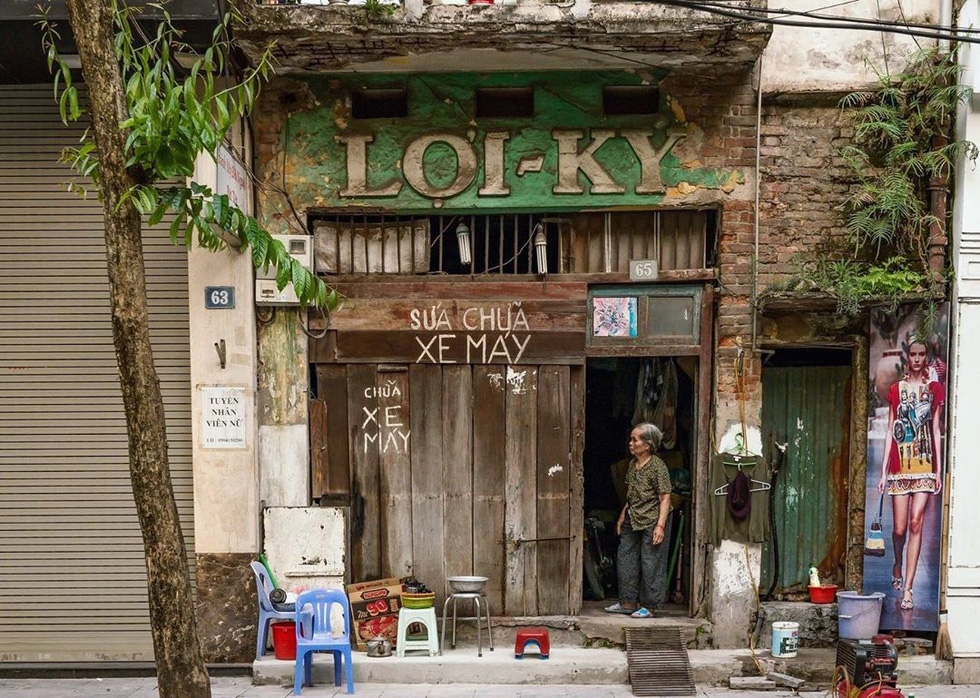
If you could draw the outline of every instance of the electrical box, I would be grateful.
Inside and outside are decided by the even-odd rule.
[[[255,300],[256,305],[299,305],[299,300],[293,288],[292,283],[288,283],[282,290],[278,289],[276,283],[276,269],[271,266],[267,270],[257,269]],[[312,272],[313,266],[313,260],[312,237],[304,235],[273,235],[272,237],[282,243],[291,257],[296,260],[306,269]]]

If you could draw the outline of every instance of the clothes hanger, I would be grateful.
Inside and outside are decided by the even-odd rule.
[[[724,465],[738,465],[741,470],[742,459],[749,458],[759,458],[760,456],[750,451],[745,444],[745,440],[742,433],[737,433],[734,438],[734,446],[722,454]],[[731,458],[731,460],[726,460],[726,456]],[[749,465],[755,465],[755,462]]]
[[[753,487],[749,489],[749,493],[754,492],[770,490],[771,488],[771,484],[766,482],[750,479],[750,482],[759,486]],[[719,496],[726,495],[728,491],[729,483],[726,484],[719,487],[714,490],[714,494]]]
[[[728,466],[736,466],[740,472],[743,465],[742,458],[759,458],[756,454],[751,453],[746,447],[744,443],[744,438],[742,432],[735,435],[735,443],[733,448],[726,451],[723,455],[722,464]],[[750,478],[750,483],[758,486],[750,488],[749,492],[765,491],[771,489],[771,483]],[[714,494],[719,496],[726,495],[728,491],[729,483],[727,483],[715,489]],[[731,456],[734,462],[726,461],[724,456]],[[746,465],[753,467],[757,464],[754,462]]]

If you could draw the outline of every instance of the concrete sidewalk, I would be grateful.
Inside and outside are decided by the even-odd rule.
[[[478,684],[421,685],[417,684],[356,684],[354,694],[360,698],[625,698],[633,696],[629,686],[559,685],[542,686]],[[156,680],[152,678],[99,678],[93,679],[0,679],[0,695],[4,698],[156,698],[158,694]],[[276,686],[255,686],[248,677],[219,677],[212,679],[212,698],[285,698],[292,695],[291,688]],[[790,698],[797,695],[807,698],[824,698],[824,691],[795,693],[787,691],[733,691],[722,688],[698,686],[698,695],[719,698]],[[954,685],[915,687],[915,698],[977,698],[980,686]],[[329,698],[347,696],[345,690],[328,685],[318,684],[303,690],[302,695],[312,698]]]
[[[475,646],[446,651],[443,656],[409,654],[404,657],[372,658],[362,653],[354,654],[354,682],[376,684],[469,684],[477,677],[483,683],[494,685],[575,685],[590,684],[604,689],[628,684],[627,654],[624,650],[605,648],[553,647],[550,658],[543,661],[532,654],[521,660],[515,660],[512,646],[498,647],[492,653],[485,648],[480,658]],[[755,661],[767,672],[776,671],[803,679],[814,687],[826,687],[832,680],[836,657],[834,650],[803,648],[796,658],[772,658],[768,651],[756,651],[754,662],[750,650],[688,650],[695,683],[702,685],[726,685],[731,676],[754,676],[759,674]],[[910,685],[944,685],[952,682],[952,662],[937,661],[932,655],[912,657],[900,656],[898,664],[900,683]],[[283,685],[292,681],[294,662],[274,659],[270,654],[253,664],[254,683]],[[321,653],[314,658],[314,683],[332,681],[332,658]]]

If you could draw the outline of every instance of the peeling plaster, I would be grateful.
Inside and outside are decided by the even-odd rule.
[[[747,434],[743,435],[742,425],[738,422],[730,421],[724,434],[718,442],[718,448],[719,452],[723,452],[733,450],[737,447],[736,440],[741,436],[742,442],[747,450],[753,453],[760,454],[763,452],[761,429],[756,426],[747,425],[745,429]]]
[[[527,393],[529,389],[536,390],[536,384],[532,382],[535,372],[532,370],[524,370],[518,371],[509,366],[507,367],[507,383],[510,387],[512,394],[517,395],[522,395]]]

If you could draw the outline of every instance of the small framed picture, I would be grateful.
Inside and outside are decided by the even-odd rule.
[[[633,338],[637,337],[637,297],[593,297],[593,336],[600,337],[624,337]]]

